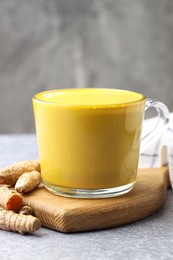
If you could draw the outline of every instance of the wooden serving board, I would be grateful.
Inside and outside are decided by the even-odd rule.
[[[163,168],[147,169],[140,169],[138,172],[137,182],[134,189],[124,195],[118,197],[103,199],[79,199],[67,198],[55,195],[46,190],[45,187],[39,188],[27,195],[23,196],[25,204],[30,206],[34,209],[34,213],[41,221],[43,226],[65,233],[82,231],[103,229],[117,226],[133,222],[145,218],[160,208],[166,199],[167,189],[170,185],[168,171],[168,167],[161,167]]]

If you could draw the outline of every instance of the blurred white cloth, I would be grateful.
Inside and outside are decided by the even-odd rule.
[[[151,168],[160,167],[164,165],[168,164],[171,186],[173,189],[173,113],[171,113],[170,116],[170,120],[167,131],[158,139],[151,144],[140,156],[139,161],[139,168]],[[155,118],[146,120],[145,125],[146,129],[150,127],[148,126],[154,125]]]

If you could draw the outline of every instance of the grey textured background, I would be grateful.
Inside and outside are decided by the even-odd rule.
[[[167,0],[94,0],[0,0],[0,133],[35,132],[31,98],[35,93],[49,89],[79,87],[101,87],[131,89],[142,93],[149,97],[154,97],[166,103],[171,111],[173,111],[173,0]]]

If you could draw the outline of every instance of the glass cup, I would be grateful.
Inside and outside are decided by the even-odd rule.
[[[84,89],[70,89],[54,90],[38,93],[33,98],[33,103],[41,169],[42,179],[45,186],[48,190],[58,195],[81,198],[97,198],[114,197],[129,192],[135,185],[137,174],[139,154],[152,140],[162,134],[166,127],[169,121],[169,112],[166,106],[157,100],[147,99],[141,94],[125,90],[111,89],[100,89],[86,88]],[[145,137],[141,138],[142,125],[145,111],[153,106],[156,110],[158,115],[158,120],[156,126]]]

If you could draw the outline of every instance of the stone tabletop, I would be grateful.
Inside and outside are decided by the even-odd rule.
[[[119,227],[106,230],[72,234],[63,234],[49,229],[43,228],[31,235],[27,235],[23,236],[16,233],[4,231],[0,231],[0,260],[15,260],[19,259],[26,260],[35,259],[46,260],[63,259],[67,260],[108,259],[121,259],[125,260],[134,259],[143,259],[147,260],[152,259],[164,259],[166,260],[173,259],[173,196],[171,191],[168,191],[168,196],[165,204],[158,212],[147,218],[141,221]],[[38,158],[37,145],[35,135],[0,135],[0,167],[5,166],[16,161]]]

